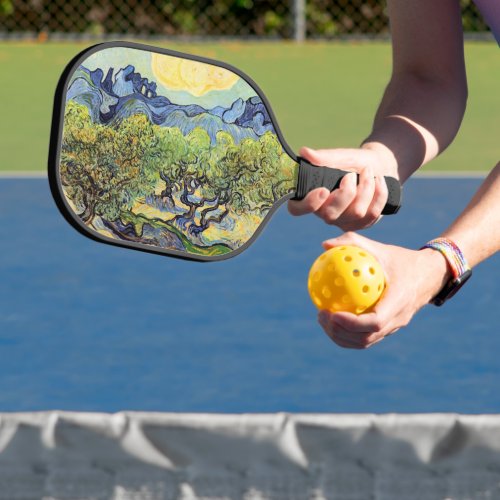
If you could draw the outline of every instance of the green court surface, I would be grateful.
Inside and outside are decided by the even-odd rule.
[[[356,147],[370,131],[373,116],[391,70],[391,51],[389,42],[308,43],[301,45],[288,42],[238,42],[182,44],[151,42],[161,46],[226,61],[242,69],[258,83],[269,99],[287,141],[296,152],[301,145],[316,147]],[[0,128],[0,171],[40,171],[46,168],[53,94],[59,76],[67,62],[77,53],[93,43],[5,43],[0,44],[0,63],[2,70],[2,96]],[[469,171],[490,170],[498,159],[498,147],[494,137],[500,126],[497,85],[500,80],[500,63],[497,46],[493,43],[471,42],[465,44],[469,83],[469,100],[467,112],[460,132],[452,146],[443,155],[424,168],[442,171]]]

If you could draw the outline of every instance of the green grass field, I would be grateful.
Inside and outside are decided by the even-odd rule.
[[[297,151],[301,145],[316,147],[356,147],[371,129],[371,121],[390,73],[391,66],[390,45],[386,43],[309,43],[301,45],[277,43],[226,43],[168,44],[170,48],[223,60],[237,66],[251,76],[265,92],[271,103],[287,142]],[[0,48],[0,63],[3,75],[0,132],[0,171],[43,171],[46,167],[53,94],[58,78],[66,63],[78,52],[91,44],[77,43],[1,43]],[[498,131],[500,127],[497,86],[500,79],[500,68],[497,46],[493,43],[471,43],[466,44],[466,53],[469,82],[469,100],[467,112],[460,132],[452,146],[436,160],[427,166],[425,170],[489,170],[498,159]]]

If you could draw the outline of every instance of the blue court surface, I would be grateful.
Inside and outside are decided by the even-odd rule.
[[[313,216],[293,218],[283,206],[253,245],[239,256],[216,264],[190,262],[99,244],[83,237],[63,220],[51,198],[46,179],[0,179],[0,411],[26,411],[48,409],[113,412],[120,410],[204,412],[442,412],[480,413],[500,412],[500,329],[499,325],[500,259],[498,255],[477,267],[469,284],[453,300],[441,308],[425,307],[409,326],[368,351],[343,350],[331,342],[316,322],[316,311],[307,294],[306,283],[309,267],[322,250],[319,242],[340,232]],[[405,186],[403,210],[364,233],[380,241],[417,248],[443,230],[464,206],[482,180],[453,178],[449,179],[413,179]]]

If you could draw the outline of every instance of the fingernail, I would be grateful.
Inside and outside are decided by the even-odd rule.
[[[319,194],[320,201],[321,200],[325,200],[329,197],[330,193],[327,189],[322,189]]]

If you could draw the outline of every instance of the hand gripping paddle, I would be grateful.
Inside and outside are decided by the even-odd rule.
[[[314,166],[292,153],[282,136],[268,102],[256,84],[239,70],[224,63],[171,51],[127,42],[111,42],[90,47],[75,57],[66,68],[59,82],[55,97],[49,160],[49,180],[54,199],[65,218],[79,231],[95,240],[141,250],[204,261],[224,259],[238,254],[251,244],[274,211],[287,199],[302,199],[310,191],[318,187],[337,188],[346,172],[333,168]],[[383,214],[396,213],[400,205],[401,187],[395,178],[385,177],[390,193]]]

